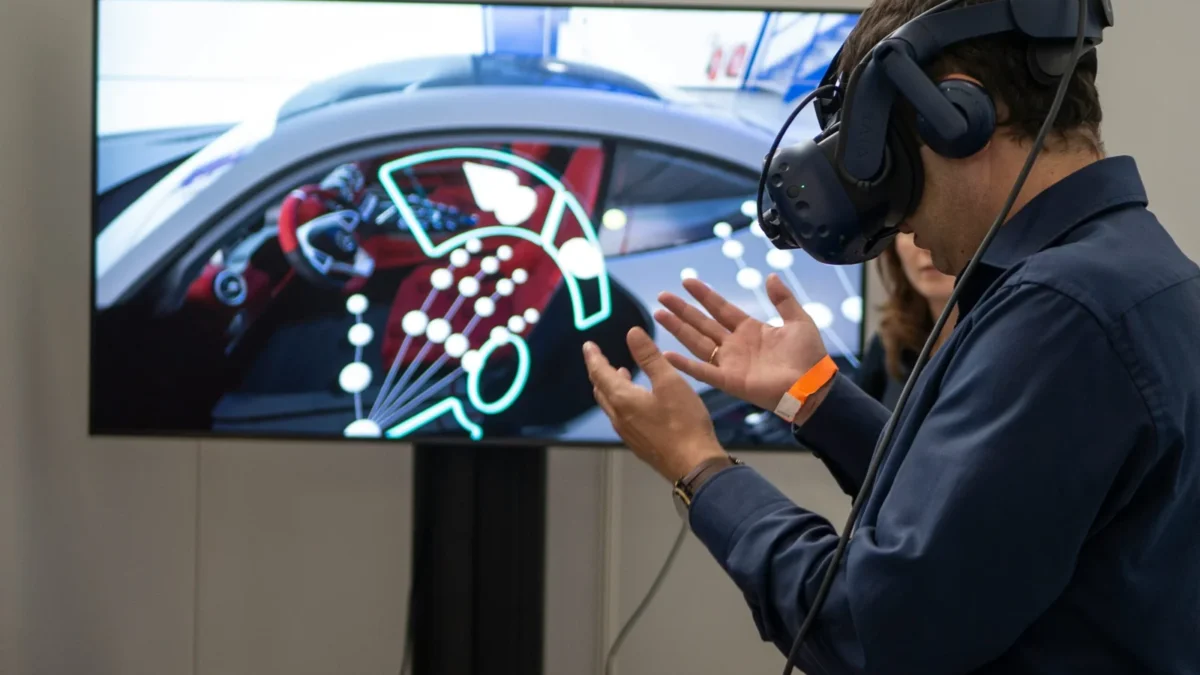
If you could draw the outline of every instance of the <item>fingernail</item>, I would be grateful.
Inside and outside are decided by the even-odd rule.
[[[584,353],[591,353],[596,349],[596,345],[592,342],[589,341],[584,343],[583,348]]]

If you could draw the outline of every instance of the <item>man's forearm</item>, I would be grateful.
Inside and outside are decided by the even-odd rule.
[[[840,375],[808,401],[797,418],[793,430],[796,440],[811,451],[826,464],[844,491],[855,496],[861,486],[873,451],[889,415],[887,408],[867,395],[844,375]]]

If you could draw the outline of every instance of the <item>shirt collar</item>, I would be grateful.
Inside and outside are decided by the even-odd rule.
[[[1147,206],[1148,199],[1134,159],[1125,155],[1100,160],[1066,177],[1039,194],[1000,228],[984,255],[969,284],[959,295],[960,318],[968,312],[991,284],[1007,270],[1029,257],[1054,245],[1079,226],[1110,210],[1131,205]]]

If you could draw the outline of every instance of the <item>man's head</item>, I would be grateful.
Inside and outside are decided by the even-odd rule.
[[[930,250],[937,268],[948,274],[960,274],[1002,206],[1055,99],[1057,84],[1038,83],[1029,70],[1027,44],[1015,35],[1002,35],[953,44],[927,69],[933,80],[964,79],[982,85],[996,104],[998,127],[989,144],[974,156],[957,160],[943,158],[926,147],[921,147],[925,184],[922,200],[905,225],[915,233],[917,245]],[[1095,82],[1095,59],[1084,59],[1076,70],[1050,136],[1014,212],[1041,190],[1104,154],[1100,137],[1101,109]],[[876,0],[864,13],[846,42],[839,65],[843,78],[883,39],[942,0]],[[913,124],[912,111],[902,102],[898,111],[903,124]],[[979,4],[993,0],[967,0],[963,4]]]

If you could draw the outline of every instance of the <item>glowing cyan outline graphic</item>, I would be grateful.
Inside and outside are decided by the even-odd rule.
[[[479,147],[458,147],[421,152],[385,163],[378,169],[378,178],[414,239],[430,259],[443,258],[472,239],[481,240],[495,236],[516,237],[538,245],[559,267],[570,297],[576,330],[585,330],[608,319],[612,311],[610,279],[602,256],[600,270],[594,278],[599,290],[600,308],[592,314],[586,314],[579,280],[562,261],[555,240],[567,208],[574,215],[583,232],[583,237],[599,251],[601,247],[595,226],[578,200],[561,181],[539,166],[514,154]],[[551,188],[554,193],[539,234],[520,226],[492,226],[472,229],[435,244],[407,201],[407,196],[392,177],[394,173],[422,164],[450,159],[489,160],[524,170]],[[482,357],[479,366],[468,373],[467,396],[472,405],[485,415],[499,414],[511,407],[523,391],[529,379],[531,356],[527,343],[519,336],[505,331],[491,336],[478,351]],[[480,389],[480,376],[492,352],[508,343],[517,349],[518,363],[514,380],[504,395],[492,402],[484,401]],[[460,398],[449,397],[390,428],[384,434],[390,439],[401,439],[449,411],[474,441],[482,438],[482,428],[468,418]]]
[[[392,427],[385,434],[390,439],[400,439],[448,412],[452,412],[456,420],[469,434],[472,440],[481,440],[483,433],[482,428],[469,419],[463,407],[461,400],[455,397],[449,397]]]
[[[380,183],[396,206],[403,221],[418,244],[429,258],[442,258],[472,238],[485,239],[494,235],[520,238],[540,246],[561,270],[571,298],[576,329],[585,330],[609,318],[612,310],[609,278],[606,265],[595,278],[599,288],[600,309],[590,316],[586,315],[579,281],[561,261],[554,240],[558,232],[565,209],[569,209],[581,226],[586,240],[600,250],[600,243],[595,227],[582,206],[561,181],[536,164],[513,154],[485,148],[459,147],[422,152],[385,163],[378,171]],[[521,226],[491,226],[469,230],[435,245],[407,201],[407,196],[392,177],[393,173],[426,163],[449,159],[481,159],[512,165],[529,173],[553,189],[554,195],[539,235]]]
[[[467,388],[468,398],[473,406],[485,414],[493,415],[498,414],[511,407],[522,391],[527,383],[530,369],[530,351],[524,339],[505,330],[500,338],[493,334],[478,351],[481,357],[479,366],[468,373]],[[507,392],[498,399],[490,403],[483,400],[480,388],[480,376],[492,353],[506,344],[511,344],[516,348],[518,361],[516,375]]]

